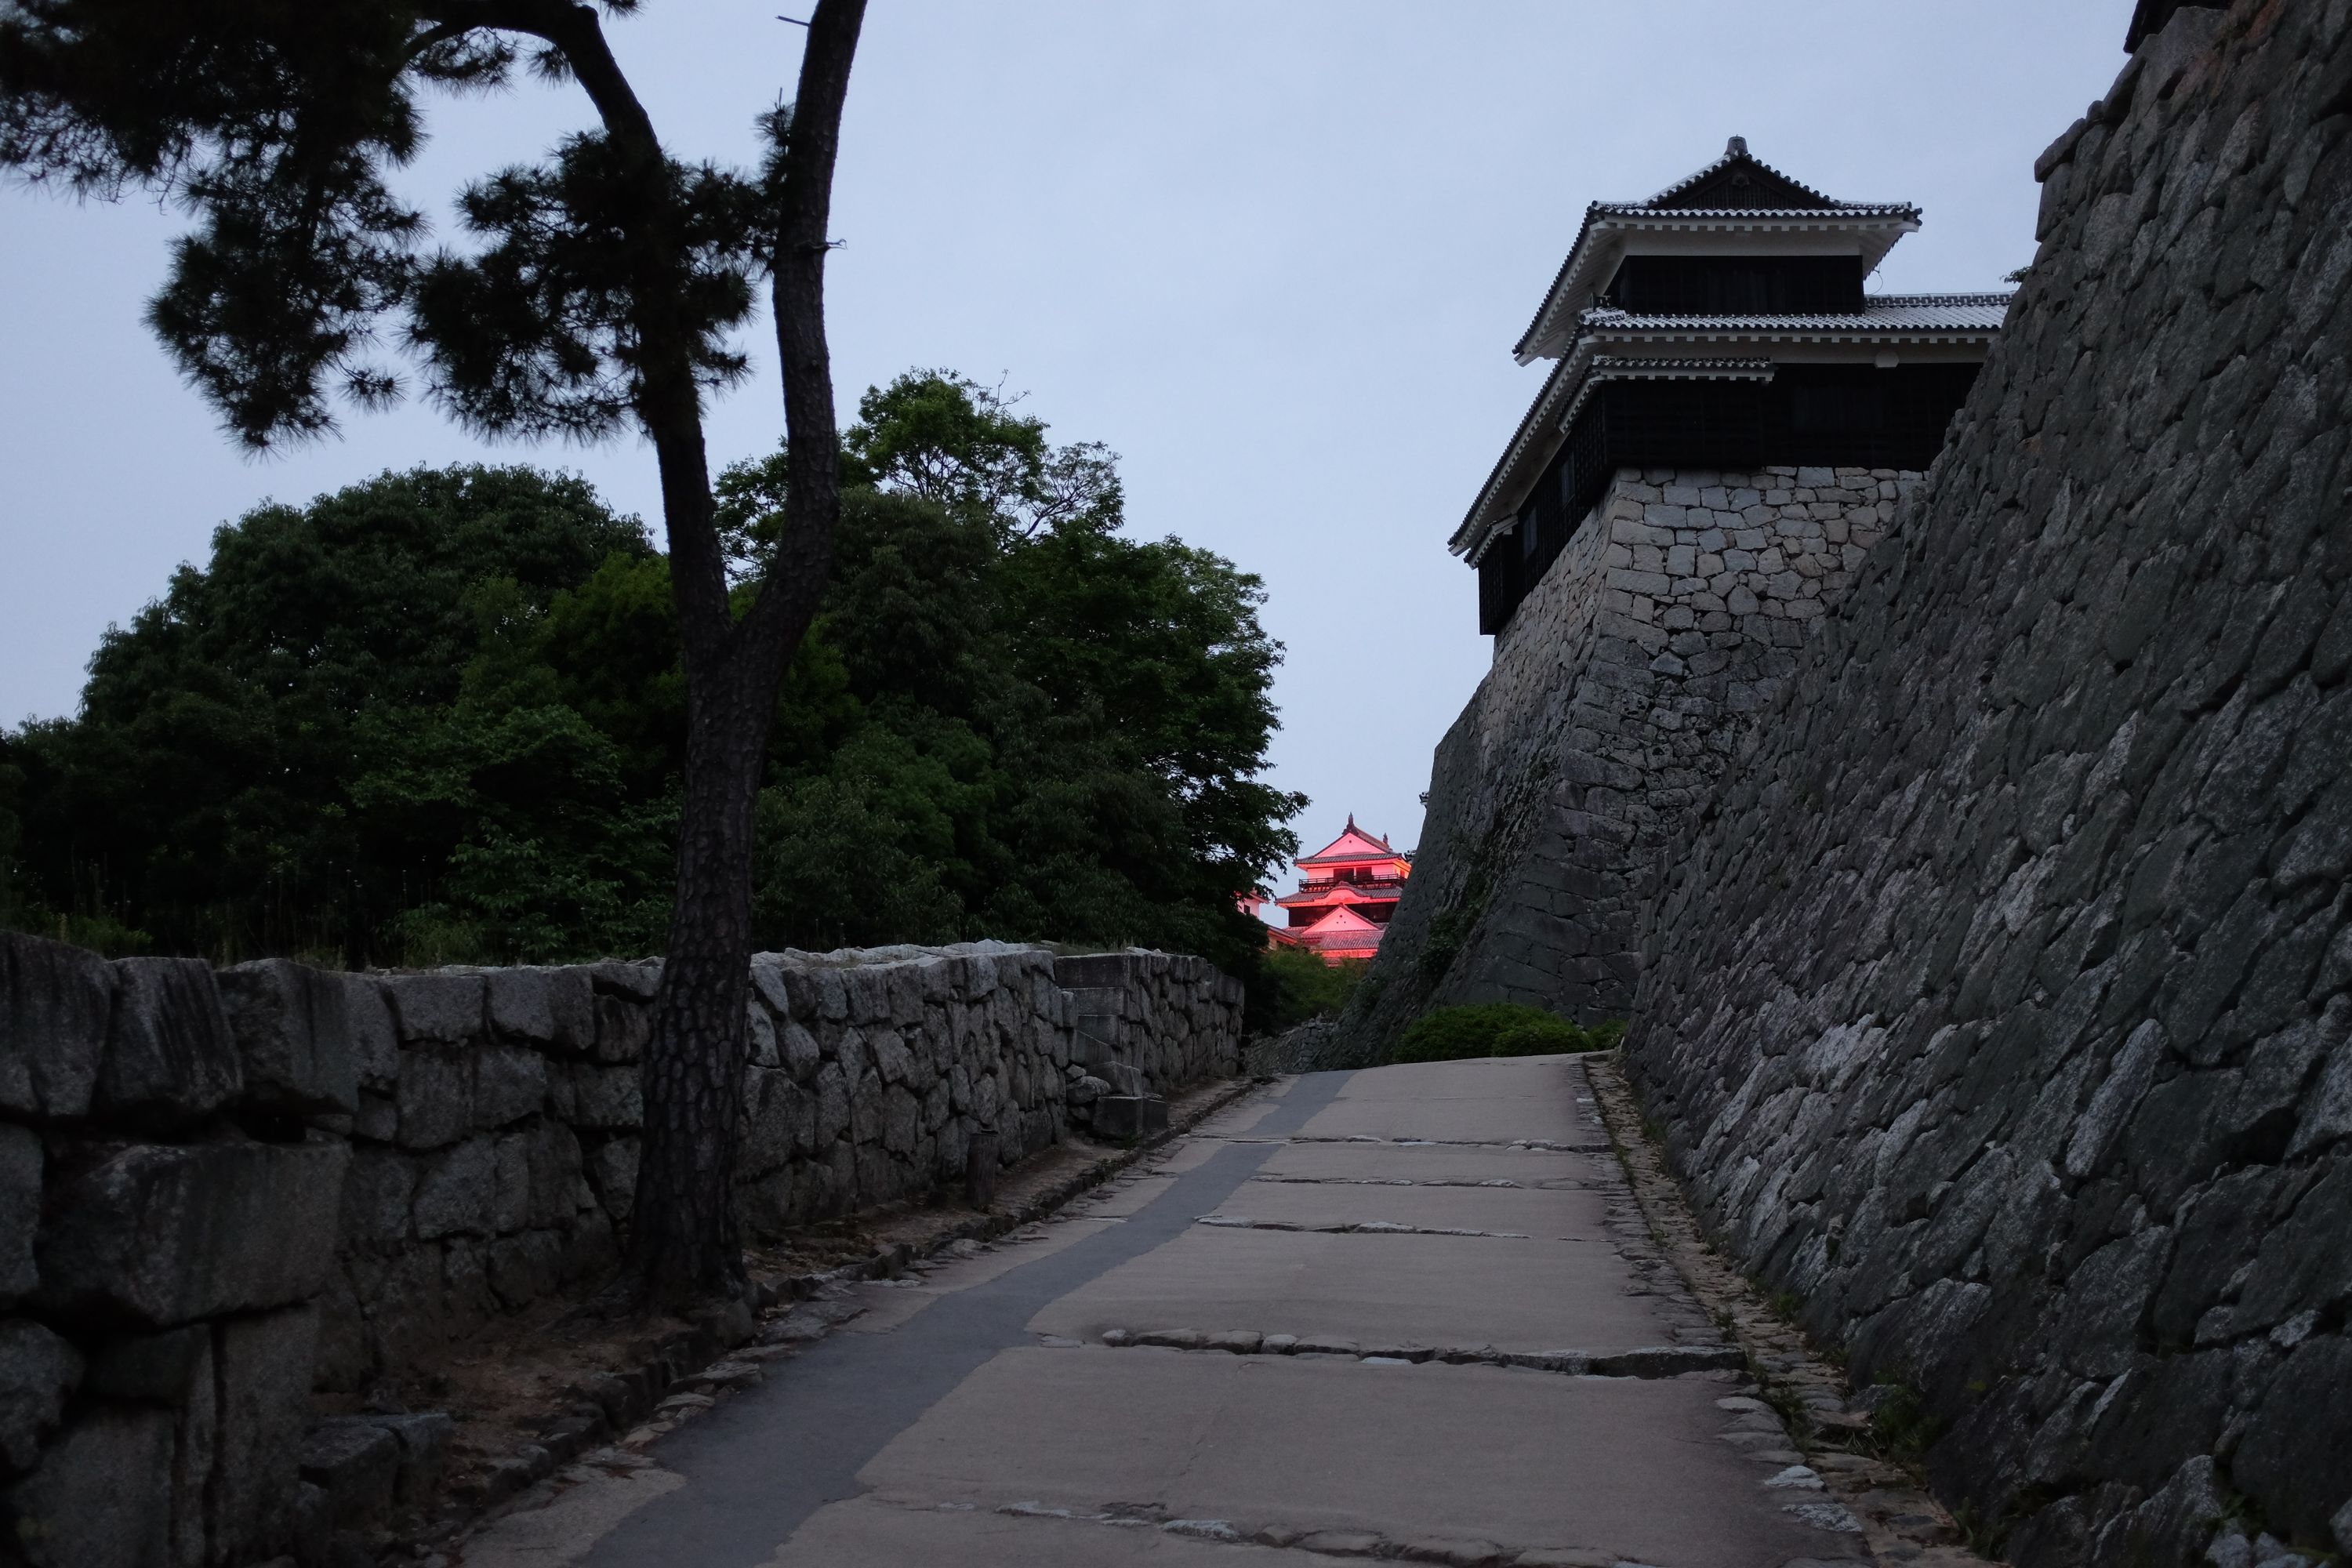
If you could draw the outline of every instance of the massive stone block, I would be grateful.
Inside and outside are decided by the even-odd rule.
[[[35,1248],[42,1202],[44,1157],[39,1137],[24,1128],[0,1123],[0,1305],[8,1305],[32,1292],[37,1280]]]
[[[209,1544],[216,1558],[240,1563],[267,1557],[284,1544],[289,1537],[305,1430],[310,1422],[310,1398],[317,1330],[316,1310],[308,1306],[224,1322],[217,1331],[215,1348],[219,1390],[217,1458],[206,1497]]]
[[[334,1257],[347,1147],[339,1142],[304,1144],[216,1143],[187,1146],[137,1144],[117,1148],[57,1183],[38,1244],[39,1300],[50,1311],[158,1326],[305,1300],[322,1289]]]
[[[31,1568],[149,1568],[173,1561],[172,1504],[173,1416],[163,1410],[110,1406],[94,1410],[43,1455],[38,1468],[9,1489],[6,1500],[15,1518],[16,1543]]]
[[[256,1103],[298,1114],[352,1112],[357,1109],[358,1068],[352,1055],[349,1007],[342,978],[285,959],[269,959],[236,966],[217,973],[218,988],[240,1054],[245,1098]]]
[[[110,1022],[115,977],[111,965],[84,950],[16,932],[0,932],[0,1108],[34,1117],[77,1118],[88,1112]]]
[[[45,1436],[58,1425],[66,1402],[81,1381],[84,1360],[69,1342],[45,1326],[27,1319],[0,1320],[0,1462],[12,1471],[31,1468]]]
[[[117,962],[116,1000],[95,1099],[100,1116],[166,1128],[198,1121],[238,1096],[243,1088],[242,1063],[209,965],[198,960],[135,958]]]

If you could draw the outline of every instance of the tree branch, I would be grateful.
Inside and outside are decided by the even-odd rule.
[[[839,501],[840,447],[824,319],[824,281],[831,191],[849,73],[863,19],[866,0],[820,0],[810,22],[789,136],[772,277],[772,297],[787,419],[787,483],[784,526],[741,634],[762,651],[793,647],[814,616],[830,574]]]

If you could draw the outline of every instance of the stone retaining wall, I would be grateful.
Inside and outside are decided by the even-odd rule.
[[[613,1267],[633,1194],[641,1106],[637,1077],[657,963],[345,975],[277,960],[216,972],[194,960],[106,960],[52,942],[0,932],[0,1505],[32,1564],[243,1565],[295,1550],[307,1563],[339,1525],[337,1479],[373,1466],[367,1497],[422,1507],[449,1429],[439,1415],[360,1417],[313,1426],[311,1392],[363,1390],[383,1371]],[[740,1202],[752,1235],[961,1183],[971,1134],[993,1130],[1003,1163],[1026,1158],[1087,1120],[1108,1071],[1146,1093],[1239,1070],[1241,987],[1198,959],[1149,952],[1058,958],[1045,948],[981,944],[755,957]],[[1120,1025],[1115,1042],[1078,1035],[1067,984]]]
[[[2042,244],[2017,306],[1933,476],[1741,747],[1654,920],[1628,1058],[1697,1205],[1728,1253],[1801,1301],[1807,1328],[1849,1352],[1853,1375],[1913,1384],[1947,1433],[1927,1451],[1931,1477],[2025,1568],[2308,1562],[2352,1539],[2352,5],[2242,3],[2177,10],[2101,102],[2044,155]]]
[[[1428,1004],[1530,1002],[1592,1023],[1628,1013],[1638,974],[1641,910],[1654,895],[1659,858],[1676,826],[1721,772],[1738,721],[1767,701],[1792,667],[1806,633],[1840,597],[1918,476],[1891,469],[1776,468],[1755,473],[1623,470],[1495,642],[1492,668],[1438,749],[1414,874],[1351,1010],[1320,1050],[1333,1062],[1368,1060]]]

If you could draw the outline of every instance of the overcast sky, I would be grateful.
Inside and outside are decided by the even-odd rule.
[[[1489,654],[1475,629],[1475,577],[1443,547],[1543,374],[1509,355],[1591,200],[1641,198],[1713,160],[1735,132],[1764,161],[1838,198],[1916,201],[1926,217],[1872,282],[1881,291],[1990,289],[2033,253],[2033,157],[2113,80],[2132,0],[1642,0],[1641,4],[1260,0],[873,0],[850,90],[836,188],[829,321],[844,416],[863,388],[913,365],[950,367],[1021,393],[1062,440],[1103,440],[1123,456],[1130,531],[1212,547],[1266,581],[1266,624],[1286,645],[1276,782],[1314,797],[1297,826],[1312,849],[1349,814],[1402,847],[1416,841],[1432,749],[1476,685]],[[647,448],[480,447],[421,406],[347,420],[343,437],[257,462],[240,458],[139,323],[177,223],[148,204],[80,207],[11,190],[0,204],[0,721],[71,712],[97,637],[159,594],[178,562],[205,560],[211,529],[268,498],[297,501],[390,468],[474,458],[538,462],[583,471],[616,506],[658,519]],[[748,162],[753,117],[792,82],[806,0],[652,0],[611,35],[676,153]],[[496,99],[433,104],[433,140],[407,187],[439,219],[462,179],[540,152],[584,118],[575,91],[531,86]],[[770,339],[759,373],[712,412],[713,465],[772,449],[782,427]]]

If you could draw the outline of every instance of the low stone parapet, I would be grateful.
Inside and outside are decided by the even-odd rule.
[[[429,1503],[447,1423],[427,1416],[312,1422],[314,1391],[356,1393],[416,1357],[614,1268],[631,1213],[643,1114],[638,1072],[660,973],[658,962],[354,975],[275,959],[218,971],[194,960],[106,959],[38,938],[0,932],[0,1499],[29,1563],[246,1563],[294,1552]],[[1241,988],[1200,959],[1142,951],[1071,958],[1040,947],[983,942],[950,947],[756,954],[752,962],[738,1201],[752,1237],[878,1204],[965,1187],[975,1145],[1010,1166],[1093,1121],[1093,1071],[1118,1070],[1151,1095],[1239,1068]],[[1071,986],[1118,1029],[1108,1055],[1080,1050]]]

